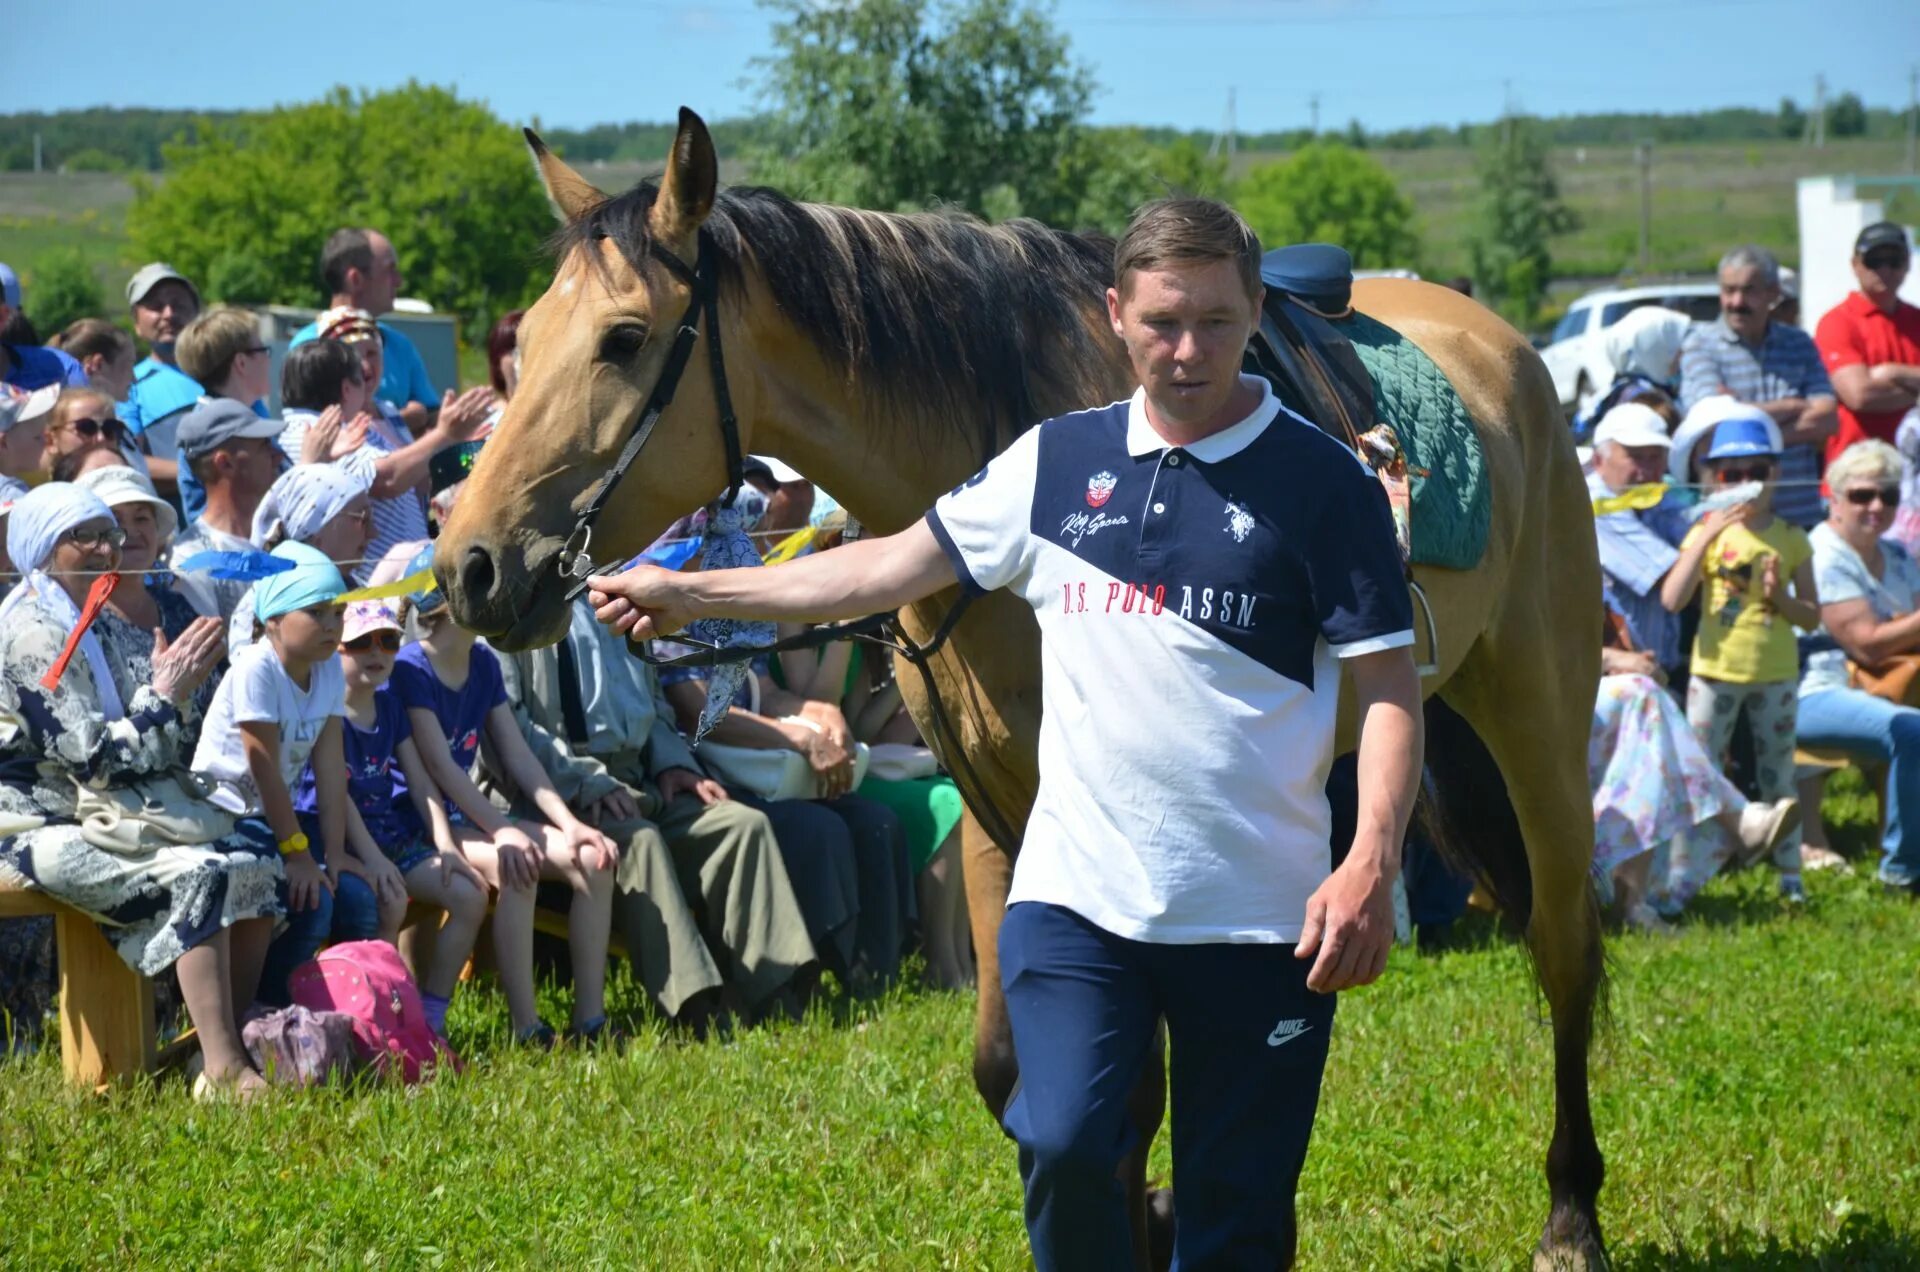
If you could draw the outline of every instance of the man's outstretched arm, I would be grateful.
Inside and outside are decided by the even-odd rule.
[[[800,621],[831,621],[895,609],[954,584],[958,576],[924,519],[898,534],[875,540],[861,540],[773,567],[679,572],[643,565],[616,576],[595,576],[588,581],[598,620],[636,641],[667,635],[702,617],[726,617]]]

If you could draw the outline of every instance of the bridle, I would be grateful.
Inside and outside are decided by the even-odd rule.
[[[710,371],[728,469],[728,487],[723,501],[730,507],[744,481],[744,457],[726,375],[718,310],[718,283],[711,235],[704,227],[698,232],[696,264],[692,267],[655,241],[650,246],[650,256],[688,286],[692,294],[657,382],[619,456],[592,491],[557,559],[562,579],[571,583],[565,596],[569,604],[586,590],[586,581],[598,568],[589,553],[593,527],[621,479],[638,457],[674,396],[700,333],[703,316],[707,327]]]
[[[599,571],[590,554],[593,527],[621,479],[635,462],[676,393],[705,319],[711,377],[728,470],[728,487],[722,501],[730,507],[744,481],[744,457],[725,369],[718,309],[718,283],[712,237],[704,227],[698,232],[696,265],[691,266],[656,242],[650,244],[650,256],[688,286],[692,294],[657,382],[616,461],[594,487],[557,559],[569,605],[587,589],[587,580]],[[692,654],[669,658],[636,649],[637,656],[656,667],[717,665],[795,649],[819,647],[840,639],[862,640],[903,656],[920,672],[934,727],[934,750],[960,790],[989,835],[1010,852],[1019,844],[1009,821],[993,801],[961,743],[934,681],[930,660],[944,646],[974,597],[964,590],[925,646],[914,641],[895,614],[872,615],[844,624],[817,627],[771,645],[718,647],[677,634],[669,639],[696,647]]]

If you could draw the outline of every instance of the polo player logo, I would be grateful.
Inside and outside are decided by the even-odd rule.
[[[1089,506],[1097,509],[1105,505],[1109,500],[1117,484],[1117,475],[1107,471],[1103,471],[1090,477],[1086,497],[1086,501]]]
[[[1255,526],[1255,518],[1245,506],[1234,502],[1228,502],[1225,509],[1228,519],[1225,531],[1233,535],[1237,543],[1244,543]]]

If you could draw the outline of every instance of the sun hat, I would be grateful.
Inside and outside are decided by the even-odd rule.
[[[122,464],[91,470],[77,477],[74,484],[93,493],[110,508],[133,503],[145,503],[154,507],[156,520],[163,541],[172,539],[178,531],[178,515],[170,503],[158,495],[149,478],[135,470]]]
[[[301,609],[335,600],[347,590],[347,585],[331,559],[313,547],[296,541],[288,541],[277,546],[270,555],[277,559],[293,561],[294,568],[269,575],[256,583],[253,589],[253,613],[256,620],[262,622]]]
[[[1780,440],[1777,428],[1770,428],[1771,420],[1746,416],[1735,416],[1724,420],[1715,426],[1706,458],[1709,462],[1735,458],[1761,457],[1776,458],[1780,452]]]
[[[368,311],[348,306],[339,306],[323,311],[315,320],[316,338],[334,340],[346,343],[356,343],[381,338],[376,321]]]
[[[164,262],[151,262],[140,269],[131,277],[126,290],[127,301],[130,306],[137,305],[159,284],[169,281],[176,281],[187,287],[198,305],[200,297],[197,289],[191,281]]]
[[[1595,448],[1610,443],[1631,449],[1647,447],[1668,447],[1671,441],[1664,420],[1656,411],[1641,403],[1630,402],[1615,405],[1601,418],[1593,433],[1592,444]]]
[[[49,413],[60,396],[63,385],[54,384],[26,392],[8,386],[0,390],[0,433],[4,433],[16,425]]]
[[[1762,421],[1773,430],[1775,454],[1781,449],[1777,427],[1766,414],[1753,405],[1726,394],[1719,394],[1700,399],[1688,412],[1674,432],[1670,448],[1669,475],[1671,480],[1681,483],[1688,481],[1687,467],[1694,451],[1724,420],[1740,418]]]
[[[383,630],[405,631],[393,606],[385,600],[363,600],[350,603],[345,609],[342,642],[350,642],[372,632]]]
[[[770,479],[779,484],[809,480],[796,469],[780,460],[769,456],[748,455],[742,466],[743,475],[753,474],[756,470],[764,471]]]

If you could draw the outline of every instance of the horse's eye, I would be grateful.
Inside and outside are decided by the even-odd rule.
[[[603,338],[601,357],[609,361],[622,361],[630,359],[644,349],[649,334],[647,326],[637,323],[624,323],[609,330]]]

